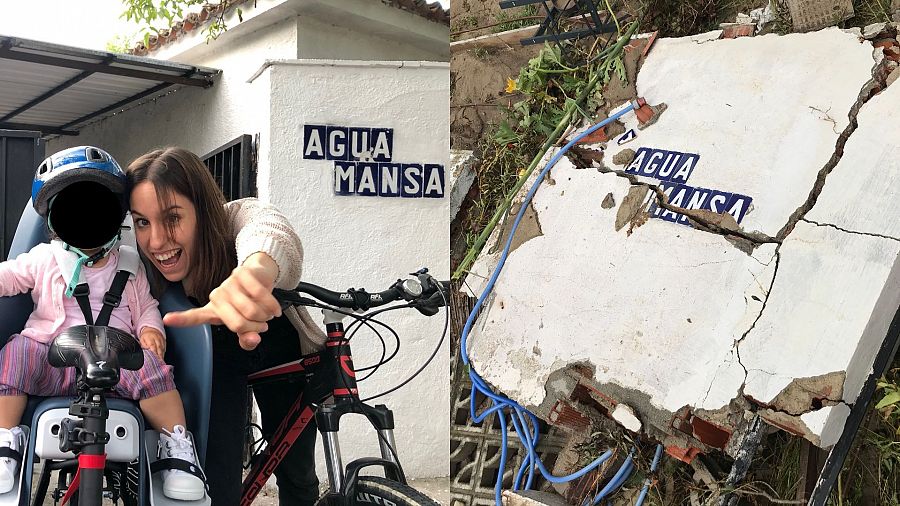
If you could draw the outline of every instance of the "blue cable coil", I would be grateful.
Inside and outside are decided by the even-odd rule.
[[[578,135],[562,147],[547,163],[528,192],[514,221],[505,245],[497,264],[483,292],[479,297],[463,328],[460,344],[462,362],[467,366],[473,386],[470,397],[470,415],[474,423],[479,423],[492,413],[497,413],[501,431],[501,454],[495,490],[495,503],[501,505],[502,482],[507,460],[507,430],[506,411],[509,410],[514,428],[527,453],[513,481],[513,490],[518,490],[526,473],[527,477],[524,486],[526,490],[531,488],[536,470],[540,471],[543,477],[551,483],[562,483],[577,479],[598,467],[614,454],[610,449],[585,467],[569,475],[560,477],[553,476],[546,468],[536,451],[538,440],[538,418],[518,403],[504,396],[494,393],[471,365],[467,353],[467,340],[476,315],[492,290],[508,256],[514,235],[529,204],[546,175],[562,156],[581,139],[633,110],[635,103],[631,104]],[[634,468],[633,457],[636,449],[632,448],[631,452],[610,481],[593,499],[594,506],[617,490],[626,482]],[[492,400],[492,406],[480,414],[476,413],[475,399],[478,392]],[[642,504],[650,483],[648,478],[636,505]],[[658,463],[662,448],[660,444],[653,466]]]

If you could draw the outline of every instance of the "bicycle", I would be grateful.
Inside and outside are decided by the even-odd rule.
[[[287,313],[297,306],[322,307],[325,318],[327,338],[324,350],[303,354],[300,359],[263,370],[248,376],[250,388],[273,381],[285,381],[301,377],[306,378],[306,385],[262,452],[254,456],[252,468],[243,483],[241,506],[249,506],[300,434],[314,417],[322,436],[330,489],[316,504],[328,506],[346,506],[369,503],[383,505],[435,505],[439,504],[408,485],[395,448],[393,412],[382,404],[371,406],[360,399],[351,355],[350,340],[354,332],[350,327],[377,324],[389,329],[397,337],[396,332],[372,317],[387,311],[406,308],[415,308],[427,316],[432,316],[449,303],[449,282],[438,282],[423,268],[405,280],[399,279],[386,290],[371,294],[362,289],[336,292],[308,283],[302,283],[294,290],[275,290],[274,295]],[[365,457],[343,465],[338,441],[339,419],[347,413],[362,414],[371,422],[379,438],[380,458]],[[443,333],[431,357],[408,379],[379,396],[400,388],[426,368],[442,346],[449,324],[448,312]],[[369,467],[382,467],[385,478],[359,475],[360,470]],[[406,302],[366,314],[354,314],[402,300]],[[394,357],[396,350],[389,358],[383,353],[379,363],[366,369],[376,369]],[[349,317],[356,319],[348,329],[344,328],[343,320]],[[317,300],[304,297],[301,292]]]

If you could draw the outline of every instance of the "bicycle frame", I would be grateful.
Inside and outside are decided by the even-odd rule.
[[[342,504],[355,495],[355,488],[359,470],[365,467],[382,466],[386,477],[405,484],[406,481],[396,457],[393,413],[384,405],[369,406],[361,402],[358,394],[349,340],[345,338],[343,321],[346,315],[330,310],[324,310],[327,338],[325,349],[316,353],[305,355],[298,360],[260,371],[249,376],[250,387],[273,381],[283,380],[302,375],[307,381],[304,391],[297,398],[243,483],[241,506],[249,506],[302,432],[314,417],[322,435],[330,487],[329,504]],[[378,433],[381,458],[362,458],[349,463],[345,474],[338,437],[340,417],[349,413],[363,414],[369,419]]]

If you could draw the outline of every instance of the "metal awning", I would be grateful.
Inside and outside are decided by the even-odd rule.
[[[218,70],[141,57],[91,50],[0,35],[0,129],[40,131],[43,136],[58,135],[77,135],[79,128],[92,119],[121,110],[126,105],[174,86],[187,86],[210,87]]]

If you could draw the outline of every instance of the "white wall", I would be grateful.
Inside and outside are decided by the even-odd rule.
[[[449,27],[395,7],[369,0],[344,0],[337,2],[322,0],[261,0],[242,5],[242,22],[234,12],[224,20],[229,28],[212,43],[207,43],[206,34],[198,29],[184,35],[176,42],[165,45],[158,51],[148,56],[198,65],[209,59],[209,54],[221,48],[232,48],[242,38],[253,32],[267,32],[274,23],[290,20],[295,25],[296,33],[291,55],[285,56],[267,56],[271,58],[318,58],[364,60],[408,60],[449,61]]]
[[[308,16],[299,16],[298,21],[298,44],[297,57],[305,59],[320,58],[362,60],[420,60],[443,61],[449,59],[441,52],[435,51],[426,46],[413,43],[400,42],[361,31],[349,30],[345,26],[337,25],[336,21]],[[444,46],[445,53],[449,51],[449,41]]]
[[[395,279],[426,265],[438,279],[449,279],[448,199],[336,196],[333,191],[333,162],[302,159],[301,144],[304,124],[394,128],[394,161],[449,165],[449,65],[424,63],[330,62],[300,60],[277,63],[268,68],[272,89],[270,163],[278,169],[259,192],[269,194],[269,200],[287,214],[305,242],[304,280],[340,289],[365,287],[370,291],[385,289]],[[387,403],[396,413],[398,449],[408,477],[447,476],[449,457],[449,336],[431,365],[408,386],[378,401]],[[443,328],[443,317],[426,318],[413,310],[383,318],[399,332],[402,344],[399,356],[359,386],[363,397],[388,389],[410,376],[434,350]],[[374,335],[359,335],[354,342],[354,359],[357,367],[373,363],[379,356],[381,347]],[[377,440],[370,430],[364,442],[344,435],[345,461],[365,455],[377,455]],[[346,425],[345,434],[360,434],[367,422],[359,418]]]

